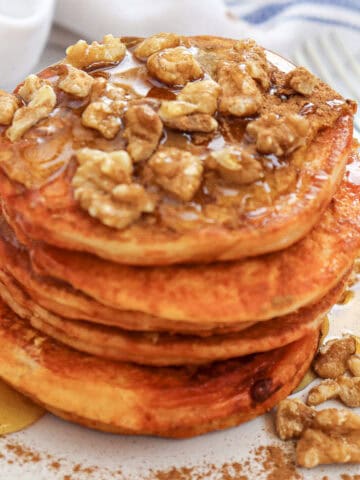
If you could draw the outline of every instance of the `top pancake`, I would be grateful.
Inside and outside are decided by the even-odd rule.
[[[329,206],[314,229],[303,239],[287,249],[278,252],[234,262],[189,266],[147,267],[133,267],[115,264],[89,254],[76,253],[38,243],[29,246],[33,265],[40,273],[61,279],[106,305],[120,309],[138,311],[164,318],[185,321],[196,322],[203,327],[208,323],[234,324],[243,321],[260,321],[287,314],[305,305],[316,302],[338,283],[358,255],[360,247],[360,186],[359,177],[360,163],[355,151],[349,162],[344,180]]]
[[[217,128],[211,132],[199,132],[199,126],[174,127],[162,112],[165,100],[174,100],[186,83],[167,85],[159,80],[159,72],[150,68],[150,75],[144,62],[134,57],[134,50],[141,40],[122,39],[127,48],[124,60],[110,64],[89,64],[82,67],[98,82],[100,77],[106,80],[106,90],[121,88],[125,94],[111,120],[119,123],[119,131],[112,139],[106,138],[96,129],[83,126],[81,116],[91,103],[112,102],[109,96],[94,99],[94,92],[81,98],[74,93],[65,93],[61,85],[68,68],[63,64],[52,66],[39,75],[56,94],[56,104],[49,115],[12,142],[8,139],[9,129],[0,126],[0,162],[3,172],[0,176],[0,187],[6,203],[10,204],[20,226],[28,236],[60,247],[92,253],[115,262],[137,265],[156,265],[238,259],[283,249],[302,238],[315,224],[330,201],[340,181],[351,145],[353,105],[346,102],[326,85],[316,79],[312,94],[303,94],[289,85],[289,78],[279,70],[290,71],[292,65],[273,54],[267,53],[268,62],[263,62],[258,46],[215,37],[175,37],[184,47],[185,54],[197,60],[200,73],[192,72],[192,79],[218,82],[221,88],[217,111],[210,114],[193,110],[190,115],[195,123],[199,115]],[[80,170],[76,150],[86,147],[107,152],[128,150],[131,157],[135,157],[130,118],[126,117],[131,108],[146,108],[147,120],[136,119],[134,130],[144,128],[142,139],[163,122],[159,143],[148,158],[134,161],[132,178],[125,181],[108,177],[104,166],[89,175],[81,186],[83,196],[75,199],[74,192],[79,185],[74,180]],[[257,145],[247,125],[274,113],[268,136],[283,146],[275,154]],[[153,166],[159,152],[166,152],[164,163],[177,165],[164,184],[164,170],[155,170]],[[134,214],[133,201],[144,210],[124,227],[106,226],[117,215],[125,218]],[[258,105],[253,113],[241,115],[230,106],[239,102],[243,106],[257,94]],[[216,157],[230,147],[237,150],[230,170],[229,163],[217,163]],[[145,197],[123,196],[123,187],[134,181]],[[279,119],[284,122],[279,129],[288,133],[286,141],[271,129]],[[198,172],[202,171],[197,188],[190,197],[188,192]],[[116,201],[112,190],[108,190],[108,183],[121,187]],[[184,157],[191,163],[190,174],[185,173]],[[102,206],[96,210],[93,202],[99,198]],[[263,76],[258,77],[259,58]],[[66,61],[75,63],[69,54]],[[174,191],[174,175],[178,181]]]

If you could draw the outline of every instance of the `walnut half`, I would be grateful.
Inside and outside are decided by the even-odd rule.
[[[201,160],[196,156],[189,152],[173,147],[163,147],[156,152],[150,159],[148,163],[154,175],[155,181],[166,190],[174,194],[184,201],[190,201],[193,197],[200,186],[202,179],[203,168]]]
[[[131,158],[126,151],[105,152],[88,148],[77,150],[76,155],[80,164],[72,180],[72,185],[74,189],[74,196],[84,210],[107,226],[119,229],[125,228],[138,219],[143,212],[153,212],[156,205],[154,200],[141,185],[130,182],[133,169]]]
[[[47,117],[52,111],[57,103],[56,95],[52,87],[45,81],[34,75],[30,75],[25,81],[23,85],[19,90],[19,94],[28,104],[16,110],[13,119],[11,126],[6,130],[6,135],[12,142],[19,140],[23,134],[39,121]]]
[[[104,78],[99,78],[94,81],[90,104],[86,108],[82,114],[82,124],[87,127],[92,128],[98,131],[107,139],[112,139],[116,136],[120,129],[122,124],[121,116],[126,106],[126,93],[124,89],[108,82]]]
[[[347,363],[350,357],[355,353],[356,347],[355,339],[351,336],[345,336],[342,338],[329,341],[320,349],[320,351],[314,361],[313,367],[318,376],[322,378],[336,378],[346,372],[348,364]]]
[[[88,96],[90,93],[94,80],[92,77],[85,72],[79,69],[75,68],[70,65],[63,65],[64,72],[61,76],[58,83],[58,87],[65,92],[77,97],[82,98]]]
[[[146,160],[153,154],[157,147],[161,137],[163,129],[163,126],[158,114],[154,110],[150,104],[144,103],[135,103],[129,106],[124,116],[126,127],[124,133],[124,137],[127,138],[128,142],[127,150],[135,162]]]
[[[259,111],[262,101],[262,96],[257,84],[241,65],[233,63],[228,63],[221,66],[218,72],[218,82],[222,89],[219,105],[219,111],[225,114],[229,114],[241,117],[253,115]]]
[[[0,125],[9,125],[12,123],[13,117],[16,111],[20,106],[19,101],[15,95],[6,92],[0,89]]]
[[[330,379],[325,380],[311,389],[308,396],[307,403],[310,405],[317,405],[331,399],[338,398],[346,405],[350,407],[360,407],[360,377],[353,377],[341,376],[334,380]]]
[[[217,108],[217,100],[220,92],[220,88],[218,84],[211,80],[205,80],[192,83],[188,83],[177,96],[177,100],[169,101],[163,101],[159,111],[159,115],[166,126],[182,131],[197,132],[203,132],[208,133],[214,131],[218,126],[217,122],[212,116],[215,112]]]
[[[330,408],[318,412],[314,409],[307,406],[297,399],[287,399],[279,403],[276,415],[276,427],[278,435],[284,440],[298,438],[296,450],[296,461],[299,466],[309,468],[322,464],[339,463],[360,462],[360,416],[347,410]]]
[[[175,86],[182,86],[191,81],[201,78],[204,74],[200,65],[189,50],[184,47],[180,46],[173,48],[168,48],[155,53],[150,56],[147,61],[147,67],[150,74],[151,75],[160,81],[168,85]]]
[[[254,40],[248,39],[240,40],[234,45],[234,49],[241,54],[241,60],[246,64],[246,69],[249,74],[253,79],[258,81],[265,90],[269,89],[270,84],[269,71],[269,66],[266,57],[264,49],[257,44]]]
[[[180,45],[180,39],[179,35],[172,33],[160,33],[151,36],[147,38],[137,45],[134,51],[134,55],[141,60],[145,60],[153,54],[166,48],[171,48],[176,47]]]
[[[360,416],[346,410],[328,409],[316,413],[311,428],[306,429],[298,442],[296,450],[296,459],[299,466],[310,468],[323,464],[360,462]]]
[[[297,399],[285,399],[278,404],[276,415],[276,430],[278,435],[282,440],[286,440],[300,437],[303,432],[312,422],[315,415],[315,410],[309,407],[299,400]]]
[[[257,150],[262,153],[267,154],[274,154],[278,156],[289,154],[305,144],[306,139],[309,129],[309,123],[307,119],[297,114],[288,114],[283,116],[279,116],[273,113],[263,115],[258,119],[251,122],[247,125],[246,132],[255,141]]]
[[[242,148],[233,146],[211,153],[207,166],[218,171],[225,180],[240,185],[252,183],[260,179],[264,176],[264,171],[261,163],[249,152]]]
[[[105,35],[102,42],[103,43],[93,42],[89,45],[86,41],[80,40],[74,45],[67,48],[66,53],[66,62],[77,68],[82,68],[91,66],[92,64],[101,63],[111,63],[120,62],[124,57],[126,53],[126,47],[124,43],[122,43],[120,38],[115,38],[111,35]]]
[[[286,74],[285,85],[291,88],[296,92],[301,94],[305,96],[309,96],[312,94],[317,83],[316,77],[304,67],[298,67]]]

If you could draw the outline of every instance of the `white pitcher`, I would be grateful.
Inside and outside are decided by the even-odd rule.
[[[0,0],[0,88],[10,90],[14,88],[24,77],[30,73],[38,61],[45,44],[50,28],[53,15],[55,0]]]

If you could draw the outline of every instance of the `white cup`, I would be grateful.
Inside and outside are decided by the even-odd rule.
[[[38,61],[44,47],[48,35],[52,20],[55,0],[0,0],[0,88],[8,90],[11,90],[30,73]]]

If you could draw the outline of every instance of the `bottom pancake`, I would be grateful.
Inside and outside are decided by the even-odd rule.
[[[293,342],[321,327],[324,316],[340,297],[345,286],[345,278],[322,299],[317,304],[302,308],[298,312],[264,322],[260,322],[241,332],[221,335],[215,335],[203,338],[189,335],[178,335],[159,332],[132,332],[82,321],[71,320],[55,315],[36,304],[10,275],[0,269],[0,296],[16,314],[29,321],[32,326],[43,333],[79,351],[118,361],[125,361],[154,366],[189,365],[207,363],[272,350]]]
[[[0,306],[0,377],[11,385],[58,415],[85,425],[107,431],[131,434],[141,434],[174,437],[188,437],[236,425],[264,413],[292,392],[308,368],[317,349],[319,335],[317,331],[291,344],[268,352],[197,367],[147,367],[101,359],[97,357],[80,353],[64,346],[35,330],[22,320],[1,301]]]

